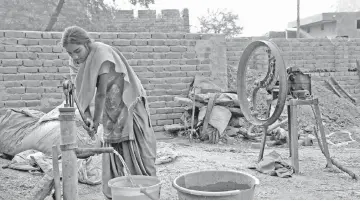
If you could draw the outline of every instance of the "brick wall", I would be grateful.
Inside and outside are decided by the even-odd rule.
[[[360,39],[295,39],[273,38],[272,41],[276,43],[279,48],[283,51],[283,57],[287,66],[298,66],[302,71],[307,72],[312,74],[313,79],[322,80],[326,79],[330,76],[333,76],[339,83],[346,90],[355,97],[360,98],[359,77],[357,74],[356,60],[360,60]],[[236,73],[241,55],[246,46],[254,40],[264,39],[268,40],[268,38],[236,38],[230,41],[227,41],[227,61],[229,69]],[[266,56],[265,52],[260,50],[255,53],[249,63],[251,65],[256,65],[262,67],[267,66]],[[232,78],[228,86],[233,89],[236,85],[236,79]],[[258,60],[253,60],[255,56]]]
[[[171,33],[167,34],[161,33],[116,33],[91,33],[92,38],[117,47],[121,50],[140,79],[147,92],[151,110],[151,118],[155,131],[163,131],[163,125],[177,123],[183,110],[174,100],[174,96],[186,96],[189,85],[197,74],[211,77],[220,87],[227,88],[226,69],[226,52],[225,39],[222,35]],[[62,47],[57,45],[61,37],[61,33],[56,32],[0,31],[0,110],[12,107],[26,107],[49,111],[61,103],[64,99],[61,88],[58,88],[63,78],[68,76],[69,70],[67,66],[69,57]]]

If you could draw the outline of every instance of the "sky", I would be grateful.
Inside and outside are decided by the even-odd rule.
[[[155,4],[150,6],[150,9],[156,10],[159,14],[161,9],[177,9],[181,10],[185,8],[189,9],[191,32],[197,32],[199,29],[199,22],[197,18],[207,14],[207,9],[225,9],[239,15],[239,25],[244,27],[243,32],[240,36],[260,36],[270,31],[284,31],[289,21],[295,21],[297,16],[297,0],[155,0]],[[333,6],[336,0],[300,0],[300,18],[302,18],[326,12],[331,12],[334,10]],[[119,6],[123,9],[145,9],[138,6],[135,7],[129,4],[127,0],[120,0]]]

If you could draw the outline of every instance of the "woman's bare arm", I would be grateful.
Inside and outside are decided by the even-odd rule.
[[[107,61],[103,63],[100,69],[100,72],[106,72],[101,74],[98,77],[99,80],[96,93],[95,100],[95,108],[93,120],[95,126],[97,126],[100,122],[101,116],[103,112],[105,105],[106,92],[108,83],[108,73],[111,67],[112,63],[108,61]]]

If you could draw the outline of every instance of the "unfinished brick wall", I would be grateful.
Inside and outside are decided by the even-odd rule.
[[[339,83],[343,87],[351,94],[358,98],[360,97],[360,89],[358,86],[360,80],[357,74],[356,60],[360,60],[360,39],[295,39],[273,38],[272,41],[276,43],[278,47],[282,50],[282,54],[287,67],[292,66],[298,66],[302,71],[307,72],[312,74],[313,79],[322,80],[329,78],[329,76],[333,76]],[[227,62],[230,69],[237,69],[240,58],[243,51],[248,44],[255,40],[263,39],[270,40],[264,37],[265,38],[237,38],[227,42]],[[266,60],[266,56],[263,51],[258,51],[255,55],[256,61],[253,57],[250,61],[250,65],[267,66]],[[229,85],[235,86],[234,79]]]
[[[189,10],[185,9],[180,12],[179,10],[175,9],[165,9],[160,11],[161,13],[156,14],[156,10],[138,10],[136,18],[134,10],[119,10],[116,14],[115,20],[110,24],[106,30],[109,31],[134,32],[162,32],[166,33],[181,32],[190,33],[189,16]]]
[[[187,96],[189,85],[197,74],[209,77],[221,87],[227,88],[226,69],[226,54],[225,37],[218,35],[210,35],[175,33],[112,33],[91,33],[91,38],[115,46],[121,50],[140,79],[146,89],[151,110],[151,118],[155,131],[163,131],[163,125],[177,123],[184,109],[174,101],[174,96]],[[68,55],[63,48],[57,45],[61,37],[61,33],[57,32],[0,31],[0,109],[10,108],[25,107],[40,109],[48,112],[64,100],[62,89],[57,87],[61,85],[61,80],[68,75]]]

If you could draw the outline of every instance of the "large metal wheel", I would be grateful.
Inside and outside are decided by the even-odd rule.
[[[237,91],[240,107],[245,117],[248,121],[254,125],[261,126],[268,126],[274,123],[280,116],[284,108],[285,103],[287,95],[287,77],[285,63],[281,55],[281,51],[273,42],[260,40],[258,41],[254,41],[247,46],[243,52],[238,66],[237,79]],[[253,52],[260,47],[266,47],[273,56],[274,65],[272,70],[269,67],[266,77],[259,83],[257,88],[253,90],[252,100],[255,105],[256,99],[256,94],[259,88],[265,88],[278,82],[278,86],[279,90],[277,98],[277,103],[274,112],[265,119],[262,119],[255,115],[251,112],[250,107],[249,100],[247,92],[247,85],[246,81],[247,71],[248,62]]]

